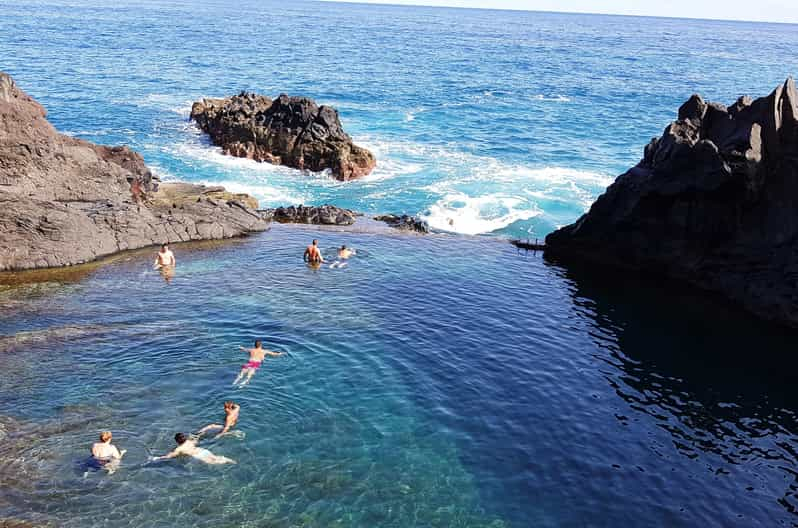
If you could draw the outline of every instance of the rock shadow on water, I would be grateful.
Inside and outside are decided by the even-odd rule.
[[[687,458],[702,462],[715,476],[733,472],[747,491],[767,493],[790,514],[788,522],[795,522],[798,508],[798,419],[794,410],[798,405],[795,383],[798,361],[794,353],[798,340],[798,332],[757,319],[739,310],[724,299],[669,281],[656,284],[637,275],[570,263],[563,275],[573,284],[572,297],[575,308],[592,319],[593,328],[590,334],[599,348],[609,353],[595,356],[610,367],[602,372],[608,383],[628,406],[628,412],[615,414],[621,425],[631,426],[637,412],[646,415],[670,435],[676,451]],[[547,258],[547,263],[557,266],[556,259]]]

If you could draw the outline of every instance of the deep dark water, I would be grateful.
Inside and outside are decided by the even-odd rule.
[[[124,525],[172,526],[177,522],[201,526],[795,526],[796,434],[793,350],[798,339],[794,332],[766,325],[697,292],[627,277],[608,278],[588,270],[568,269],[494,240],[440,236],[423,237],[339,232],[277,225],[271,232],[213,250],[177,248],[180,267],[171,285],[149,269],[151,255],[135,252],[74,282],[15,286],[1,290],[0,412],[7,435],[1,444],[0,516],[57,520],[65,526]],[[146,465],[147,456],[168,450],[174,430],[195,428],[219,418],[222,400],[234,398],[242,404],[242,438],[211,443],[209,449],[240,461],[230,468],[208,468],[192,462]],[[91,472],[84,478],[81,462],[98,430],[108,427],[131,453],[115,476]],[[228,387],[244,358],[236,347],[258,337],[289,355],[268,361],[246,390]],[[344,269],[309,270],[298,261],[305,243],[315,236],[328,248],[344,243],[364,251]]]

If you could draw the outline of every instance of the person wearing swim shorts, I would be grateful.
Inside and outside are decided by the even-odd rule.
[[[214,437],[217,438],[228,433],[230,429],[236,425],[239,416],[240,406],[234,402],[228,401],[224,403],[224,408],[225,416],[224,425],[218,424],[216,423],[210,424],[204,427],[196,433],[200,436],[210,431],[217,430],[221,431]]]
[[[122,458],[127,450],[118,450],[116,446],[111,444],[112,434],[110,431],[105,431],[100,434],[100,441],[93,444],[91,451],[93,459],[98,465],[107,469],[111,475],[117,469]]]
[[[304,261],[310,264],[320,264],[325,262],[318,247],[318,242],[315,238],[311,243],[306,249],[303,256]]]
[[[235,464],[235,461],[227,457],[215,455],[208,450],[197,446],[197,440],[188,436],[184,433],[177,433],[174,438],[178,446],[172,451],[165,455],[153,458],[152,461],[164,460],[174,458],[180,456],[190,456],[207,464],[211,464],[215,465],[228,463]]]
[[[239,348],[249,353],[249,361],[243,365],[239,374],[232,384],[242,387],[248,384],[253,376],[264,360],[266,355],[278,357],[284,354],[280,352],[275,352],[262,348],[262,342],[256,339],[254,348],[249,349],[242,347]]]

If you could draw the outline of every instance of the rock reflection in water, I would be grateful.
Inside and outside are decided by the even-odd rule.
[[[570,266],[566,275],[576,286],[572,296],[577,309],[593,318],[594,324],[592,335],[598,346],[610,354],[596,356],[610,367],[604,370],[605,379],[628,405],[630,412],[615,415],[624,426],[633,426],[635,411],[655,418],[659,427],[668,432],[678,453],[699,462],[717,476],[736,472],[738,481],[746,483],[746,491],[770,493],[789,513],[798,514],[798,421],[794,412],[798,399],[794,388],[795,356],[798,334],[751,318],[720,300],[668,283],[657,285],[639,278]],[[773,489],[773,471],[784,474],[784,489]]]

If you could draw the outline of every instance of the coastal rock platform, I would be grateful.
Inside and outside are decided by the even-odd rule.
[[[190,116],[204,132],[208,133],[213,143],[221,147],[226,154],[316,172],[329,170],[334,178],[344,181],[368,175],[376,165],[376,159],[371,152],[354,144],[350,136],[343,131],[337,111],[329,106],[320,106],[311,99],[303,97],[290,97],[284,94],[273,100],[265,96],[243,92],[238,95],[222,99],[204,99],[193,104]]]
[[[618,178],[579,220],[547,236],[546,254],[582,260],[681,280],[721,295],[760,317],[798,327],[798,92],[791,78],[768,95],[754,100],[743,96],[730,106],[707,102],[695,94],[679,109],[678,118],[645,148],[643,160]]]
[[[46,110],[18,87],[9,75],[0,71],[0,271],[7,271],[64,266],[84,263],[116,252],[169,242],[229,238],[267,229],[268,223],[256,210],[257,202],[249,196],[229,193],[220,188],[178,183],[162,183],[147,167],[139,154],[126,147],[105,147],[58,133],[46,118]]]

